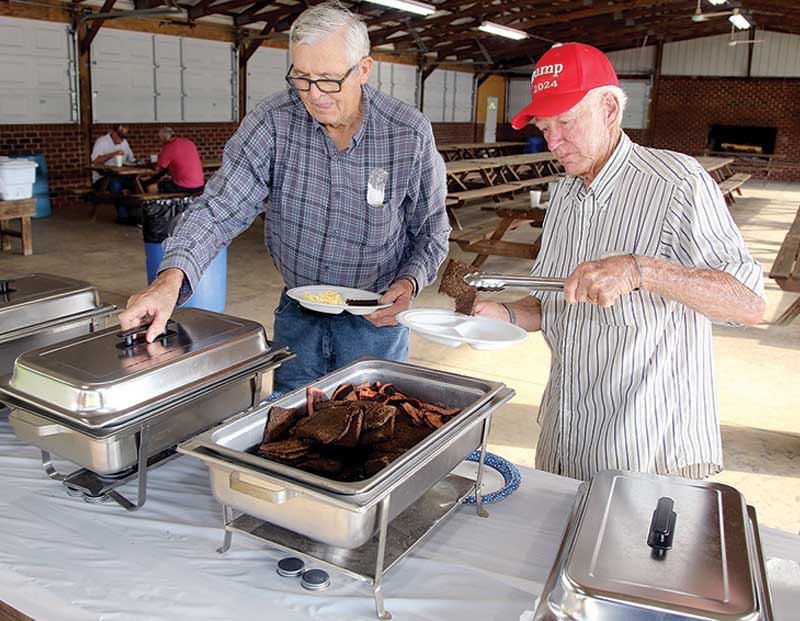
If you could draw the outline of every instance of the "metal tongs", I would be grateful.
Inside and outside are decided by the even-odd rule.
[[[554,278],[519,276],[491,273],[474,272],[466,275],[463,280],[468,285],[474,287],[480,291],[501,291],[507,288],[517,288],[541,291],[563,291],[564,287],[565,279],[559,278]]]

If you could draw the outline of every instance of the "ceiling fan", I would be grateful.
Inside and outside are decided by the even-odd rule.
[[[725,11],[720,11],[707,13],[703,13],[701,5],[701,0],[697,0],[697,5],[695,10],[691,17],[692,21],[696,23],[700,23],[708,21],[710,19],[721,17],[726,17],[732,15],[734,11],[738,12],[738,9],[734,9]]]
[[[732,24],[730,38],[727,44],[728,46],[733,47],[740,45],[755,44],[762,43],[766,40],[762,39],[735,39],[736,28]]]

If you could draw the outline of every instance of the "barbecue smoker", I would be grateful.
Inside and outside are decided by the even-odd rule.
[[[311,385],[330,396],[340,384],[390,383],[400,392],[440,406],[461,408],[461,412],[370,478],[353,482],[341,482],[260,457],[253,451],[260,444],[271,406],[292,409],[306,405],[305,388],[236,417],[179,445],[178,451],[201,459],[208,467],[213,495],[223,506],[224,541],[220,553],[230,548],[233,533],[242,533],[280,549],[306,556],[373,585],[377,618],[392,619],[384,607],[382,592],[383,574],[403,558],[431,530],[455,510],[466,496],[476,493],[478,515],[487,517],[478,492],[483,477],[483,461],[492,414],[515,394],[502,384],[395,362],[365,358],[326,376]],[[476,481],[451,473],[476,447],[482,449]]]
[[[255,409],[265,397],[264,375],[292,356],[286,349],[269,343],[261,324],[197,309],[177,309],[165,332],[150,345],[142,337],[148,326],[121,332],[117,326],[23,353],[15,363],[13,373],[0,379],[0,399],[12,409],[8,419],[19,438],[41,449],[43,466],[48,476],[65,484],[68,493],[92,502],[113,500],[132,512],[145,504],[147,471],[177,456],[175,445],[244,410]],[[51,453],[83,467],[69,474],[59,473],[51,463]],[[138,495],[135,501],[128,500],[115,489],[138,476]]]

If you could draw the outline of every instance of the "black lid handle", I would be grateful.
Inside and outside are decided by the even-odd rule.
[[[671,549],[676,526],[677,514],[673,509],[674,505],[673,499],[669,497],[661,497],[658,501],[656,508],[653,512],[648,535],[647,543],[652,549],[652,553],[655,558],[663,558],[666,554],[667,550]]]
[[[119,343],[115,346],[119,349],[127,350],[132,348],[139,344],[136,337],[147,332],[151,324],[147,324],[116,333],[117,338],[125,339],[122,343]],[[169,318],[163,332],[158,336],[156,340],[164,341],[171,336],[177,335],[175,331],[169,329],[169,327],[175,325],[175,321]]]
[[[11,284],[16,281],[13,279],[0,279],[0,294],[6,294],[11,293],[16,291],[15,289],[11,288]]]

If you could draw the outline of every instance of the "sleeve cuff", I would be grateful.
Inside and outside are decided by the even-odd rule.
[[[420,290],[419,282],[416,277],[410,274],[404,274],[399,276],[397,280],[404,279],[408,281],[412,284],[413,289],[412,298],[416,298],[419,294]]]
[[[175,255],[165,256],[160,264],[158,271],[159,274],[167,269],[174,268],[180,269],[185,274],[180,289],[176,306],[184,304],[192,295],[195,287],[201,276],[197,268],[188,259]]]

